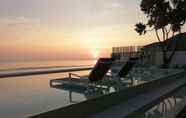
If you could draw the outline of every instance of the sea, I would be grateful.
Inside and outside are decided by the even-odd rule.
[[[23,118],[31,116],[59,108],[84,101],[88,99],[87,95],[82,93],[76,92],[66,89],[60,89],[54,88],[50,86],[50,80],[55,79],[62,78],[68,76],[68,73],[59,73],[55,74],[37,75],[32,76],[14,77],[4,78],[0,78],[0,118]],[[0,72],[23,70],[29,69],[30,70],[46,68],[63,68],[82,67],[93,66],[96,62],[96,60],[59,60],[55,61],[38,61],[6,62],[0,62]],[[90,71],[83,71],[79,72],[73,72],[75,73],[83,76],[89,74]]]

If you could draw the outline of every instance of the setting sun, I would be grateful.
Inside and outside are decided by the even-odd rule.
[[[93,58],[98,58],[99,57],[100,49],[99,47],[95,46],[94,45],[91,49],[92,54]]]
[[[93,54],[92,52],[93,58],[98,58],[98,56],[99,56],[97,52],[93,52]]]

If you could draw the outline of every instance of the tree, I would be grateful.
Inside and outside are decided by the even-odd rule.
[[[147,33],[145,32],[154,31],[158,40],[159,41],[162,52],[163,62],[163,67],[169,67],[170,64],[173,56],[175,54],[176,48],[176,44],[174,44],[174,47],[170,49],[170,44],[168,40],[171,36],[172,38],[176,35],[174,34],[181,34],[181,30],[186,21],[186,0],[142,0],[140,5],[141,11],[145,14],[147,19],[147,23],[143,24],[145,23],[140,22],[135,25],[135,31],[140,35],[144,35]],[[168,52],[169,50],[169,54]]]

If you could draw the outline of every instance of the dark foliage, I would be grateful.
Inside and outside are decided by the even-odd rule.
[[[156,34],[158,40],[161,44],[161,48],[163,53],[163,58],[164,64],[169,65],[174,54],[176,49],[172,50],[172,52],[169,56],[167,53],[167,50],[166,50],[169,45],[168,43],[165,43],[167,39],[169,39],[170,34],[172,34],[171,37],[174,37],[175,33],[181,33],[182,26],[185,24],[186,20],[186,0],[142,0],[140,6],[142,12],[146,15],[147,19],[147,23],[145,24],[140,22],[135,25],[135,31],[140,35],[144,35],[147,31],[151,31],[154,30]]]

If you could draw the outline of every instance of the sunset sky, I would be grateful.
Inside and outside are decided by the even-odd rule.
[[[134,30],[134,24],[140,21],[144,21],[145,17],[140,11],[139,4],[141,0],[0,0],[0,58],[1,61],[8,60],[26,60],[59,59],[84,59],[97,57],[106,57],[110,55],[111,49],[114,46],[143,45],[152,42],[156,41],[152,35],[148,34],[145,36],[139,36]]]

